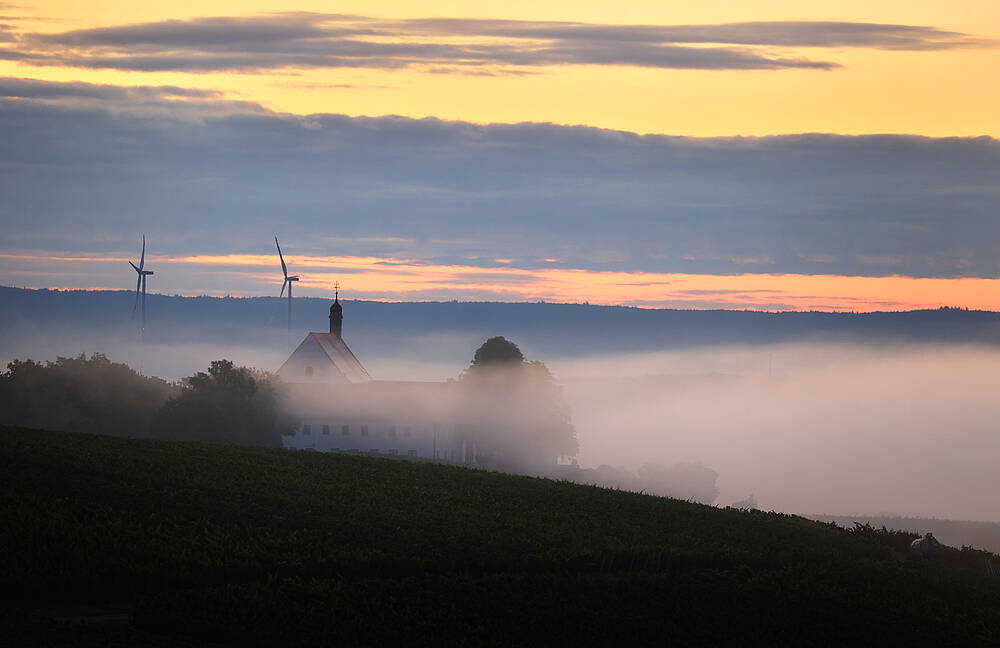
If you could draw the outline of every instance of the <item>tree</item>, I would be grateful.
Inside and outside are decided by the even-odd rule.
[[[159,378],[143,376],[124,364],[112,362],[103,354],[95,353],[90,356],[59,357],[53,362],[40,363],[30,360],[14,360],[7,365],[7,371],[0,374],[0,423],[55,430],[96,433],[123,436],[149,436],[153,415],[166,401],[178,391],[178,387]]]
[[[181,394],[168,401],[157,414],[154,425],[154,434],[160,438],[254,445],[281,446],[280,437],[276,425],[278,401],[273,379],[269,374],[244,367],[236,367],[231,361],[223,359],[211,362],[208,372],[199,372],[183,380]]]
[[[524,355],[516,344],[501,336],[497,336],[487,339],[476,351],[469,370],[480,369],[513,364],[519,364],[525,361]]]
[[[711,469],[697,464],[679,463],[667,467],[660,464],[648,463],[642,465],[637,472],[642,488],[656,494],[708,504],[713,504],[720,493],[716,485],[718,473]]]
[[[492,337],[477,349],[469,368],[462,374],[463,396],[462,409],[464,420],[462,426],[481,454],[490,457],[495,464],[514,469],[532,469],[553,464],[561,456],[574,456],[578,451],[578,444],[561,388],[547,367],[540,361],[527,361],[516,344],[502,337]]]

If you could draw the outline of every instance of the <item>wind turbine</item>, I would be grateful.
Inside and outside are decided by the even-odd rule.
[[[144,342],[144,333],[146,325],[146,312],[145,308],[146,286],[146,277],[155,273],[151,271],[144,270],[145,239],[144,234],[142,240],[142,249],[139,266],[137,266],[129,260],[129,263],[137,273],[137,282],[135,303],[132,310],[136,311],[139,306],[140,290],[141,288],[141,333]]]
[[[275,236],[275,240],[284,277],[284,281],[282,287],[279,297],[283,296],[286,285],[288,289],[287,324],[287,334],[290,343],[291,312],[292,296],[292,283],[300,280],[298,275],[288,275],[287,268],[282,255],[278,241],[277,236]]]

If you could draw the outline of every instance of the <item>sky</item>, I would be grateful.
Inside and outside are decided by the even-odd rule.
[[[658,307],[868,311],[939,307],[1000,308],[999,134],[1000,5],[992,0],[839,2],[420,2],[268,3],[182,0],[170,3],[94,2],[0,2],[0,283],[11,286],[130,289],[145,233],[150,291],[178,294],[277,295],[282,281],[273,238],[279,236],[300,295],[327,295],[337,281],[346,295],[367,299],[561,301]]]

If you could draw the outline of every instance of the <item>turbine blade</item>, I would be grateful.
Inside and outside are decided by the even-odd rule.
[[[136,266],[133,262],[129,261],[129,264],[135,269],[137,273],[141,273],[141,272],[140,268]]]
[[[140,273],[137,277],[137,281],[135,299],[135,303],[132,310],[135,311],[138,306],[140,286],[141,284],[142,276]]]
[[[285,287],[289,285],[289,282],[287,277],[283,283],[281,291],[278,297],[282,297],[284,293]],[[290,289],[289,287],[289,291],[290,293]]]
[[[280,258],[283,274],[287,279],[287,268],[282,255],[278,241],[277,237],[275,235],[275,240],[276,244],[279,254],[279,260]]]
[[[140,271],[144,266],[144,262],[145,244],[145,237],[143,234],[142,241],[142,250],[140,262],[139,267]]]

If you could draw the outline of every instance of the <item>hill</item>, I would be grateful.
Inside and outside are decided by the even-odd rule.
[[[789,515],[718,508],[627,492],[403,460],[132,439],[6,428],[0,429],[0,503],[2,507],[0,579],[8,635],[39,646],[55,643],[187,645],[203,641],[239,645],[418,644],[642,644],[845,645],[887,640],[923,645],[1000,643],[1000,582],[982,576],[983,552],[947,550],[937,560],[919,564],[900,558],[911,535],[878,532],[869,527],[853,532]],[[121,625],[64,626],[51,622],[52,616],[120,621]]]
[[[406,358],[464,367],[475,348],[487,337],[500,334],[517,341],[529,355],[550,358],[699,348],[708,346],[763,345],[818,341],[876,345],[905,344],[956,344],[1000,345],[1000,313],[946,309],[924,311],[867,313],[716,311],[655,309],[579,304],[439,302],[395,303],[345,300],[344,333],[355,353],[369,361],[376,358]],[[187,297],[150,294],[147,298],[149,322],[146,334],[148,360],[164,350],[153,373],[175,379],[204,363],[188,363],[174,371],[185,351],[203,345],[241,363],[273,369],[287,356],[286,301],[275,297]],[[128,291],[50,291],[0,287],[0,358],[27,357],[39,360],[100,350],[119,362],[139,340],[137,323],[131,316],[134,295]],[[330,299],[297,297],[294,304],[291,340],[297,342],[308,330],[326,330]]]
[[[920,517],[910,517],[883,515],[864,515],[844,516],[817,514],[804,516],[822,522],[833,522],[848,528],[857,523],[908,531],[921,535],[930,530],[940,541],[953,546],[973,546],[1000,554],[1000,523],[980,521],[956,520]]]

